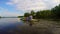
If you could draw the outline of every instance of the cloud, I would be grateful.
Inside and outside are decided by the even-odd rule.
[[[12,16],[16,16],[23,15],[17,12],[11,12],[4,8],[0,7],[0,16],[10,16],[8,17]]]
[[[59,4],[60,2],[60,0],[11,0],[5,4],[11,5],[15,5],[15,7],[17,10],[21,10],[25,11],[26,9],[26,11],[35,10],[41,10],[50,9]]]

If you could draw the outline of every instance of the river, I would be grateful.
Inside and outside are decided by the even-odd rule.
[[[0,34],[60,34],[60,27],[59,29],[60,25],[57,29],[56,26],[57,28],[56,21],[52,21],[46,20],[41,19],[40,22],[33,22],[35,23],[31,26],[30,27],[29,22],[25,22],[21,20],[19,19],[21,18],[0,18]]]

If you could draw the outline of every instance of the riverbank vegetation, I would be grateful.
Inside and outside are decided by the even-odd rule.
[[[24,16],[18,16],[18,18],[22,18]]]
[[[38,11],[36,12],[32,10],[31,13],[26,13],[25,12],[24,17],[30,16],[28,15],[31,14],[32,15],[34,19],[60,19],[60,4],[57,6],[56,6],[53,8],[49,10],[44,10]]]

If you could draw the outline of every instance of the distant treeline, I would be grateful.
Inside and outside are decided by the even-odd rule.
[[[24,16],[18,16],[18,18],[22,18]]]
[[[54,19],[52,18],[56,19],[60,19],[60,4],[57,6],[56,6],[50,10],[46,10],[38,11],[36,12],[32,10],[31,13],[26,13],[25,12],[24,17],[28,17],[30,14],[34,17],[32,18],[40,19],[40,18],[44,19],[47,18],[45,19],[50,18]]]

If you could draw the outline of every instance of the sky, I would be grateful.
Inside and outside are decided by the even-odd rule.
[[[60,0],[0,0],[0,16],[10,16],[8,17],[15,16],[20,16],[24,15],[25,12],[30,12],[32,10],[36,11],[41,10],[45,10],[50,9],[54,7],[55,7],[55,6],[60,4]]]

